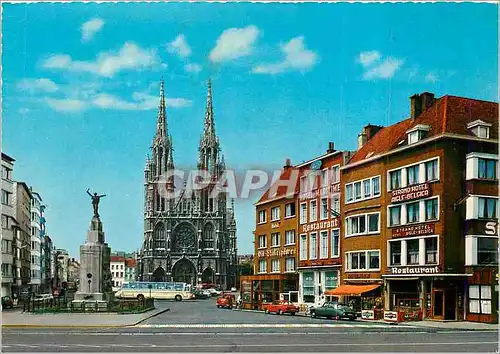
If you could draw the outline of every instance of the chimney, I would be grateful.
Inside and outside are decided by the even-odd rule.
[[[334,142],[329,142],[328,146],[327,153],[333,153],[335,151],[334,146]]]
[[[291,167],[291,162],[290,158],[286,158],[284,168],[285,170]]]
[[[358,149],[359,149],[363,146],[379,131],[383,128],[383,126],[379,126],[369,124],[365,126],[360,134],[358,134]]]
[[[421,106],[422,112],[426,110],[433,104],[435,100],[435,96],[434,93],[426,92],[424,92],[420,95],[421,99]]]
[[[421,114],[422,110],[422,98],[419,94],[414,94],[414,95],[410,97],[410,105],[411,119],[415,119]]]

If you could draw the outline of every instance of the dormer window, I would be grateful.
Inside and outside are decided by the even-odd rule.
[[[426,125],[419,124],[414,127],[406,132],[408,135],[408,145],[413,144],[421,140],[425,137],[427,133],[430,129],[430,126]]]
[[[484,138],[487,139],[489,138],[489,134],[490,128],[492,125],[491,123],[488,123],[478,119],[478,120],[475,121],[467,124],[467,128],[476,136],[480,138]]]

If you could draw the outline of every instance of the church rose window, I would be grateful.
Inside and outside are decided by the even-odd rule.
[[[193,228],[188,225],[181,225],[177,231],[176,233],[175,244],[177,248],[189,248],[193,246],[195,242],[195,233],[193,229]]]

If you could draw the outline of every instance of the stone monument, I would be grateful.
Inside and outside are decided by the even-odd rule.
[[[87,233],[87,238],[85,243],[80,246],[80,281],[79,288],[75,296],[74,305],[80,305],[84,302],[92,303],[93,307],[97,303],[98,307],[102,309],[107,307],[107,302],[112,298],[112,284],[110,266],[110,256],[111,250],[107,243],[105,243],[105,236],[102,223],[98,211],[99,200],[106,195],[91,194],[88,189],[87,191],[92,200],[94,214],[90,223],[90,228]]]

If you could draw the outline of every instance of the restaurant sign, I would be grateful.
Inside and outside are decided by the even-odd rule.
[[[403,275],[410,274],[435,274],[439,273],[439,268],[438,266],[435,266],[431,267],[391,267],[389,271],[393,274],[405,274]]]
[[[412,186],[394,190],[391,195],[391,203],[398,203],[428,197],[430,193],[429,183],[424,183],[422,184],[414,185]]]
[[[392,229],[392,238],[401,237],[427,235],[434,234],[435,230],[435,224],[423,224],[421,225],[405,226]]]
[[[338,218],[336,218],[329,221],[324,221],[307,224],[302,225],[302,228],[301,233],[304,233],[314,231],[331,228],[338,228],[340,223]]]
[[[259,250],[258,252],[258,256],[259,258],[270,257],[274,257],[278,256],[280,257],[287,256],[291,256],[295,255],[295,249],[291,248],[281,249],[277,248],[273,248],[271,249],[263,250]]]

